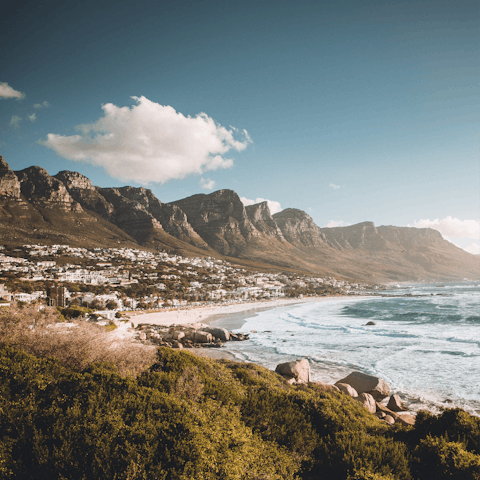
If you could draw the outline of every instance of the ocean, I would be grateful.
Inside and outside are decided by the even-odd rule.
[[[380,377],[388,383],[392,392],[399,394],[411,412],[426,409],[437,412],[446,407],[458,406],[475,415],[480,415],[480,282],[461,283],[398,285],[376,297],[343,298],[324,302],[302,303],[263,311],[245,321],[238,331],[251,332],[249,342],[229,342],[227,349],[240,360],[254,362],[274,370],[278,363],[301,358],[309,359],[312,380],[333,383],[355,370]],[[367,322],[375,322],[368,327]]]

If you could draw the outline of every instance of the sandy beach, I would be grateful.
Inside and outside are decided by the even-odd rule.
[[[231,329],[240,328],[243,319],[253,316],[258,312],[267,309],[271,309],[288,305],[309,302],[322,302],[336,300],[344,298],[352,298],[352,296],[335,296],[325,297],[312,297],[288,299],[281,299],[261,301],[230,304],[225,304],[197,307],[193,307],[170,309],[157,312],[141,314],[130,314],[129,319],[134,325],[143,324],[151,324],[164,326],[189,324],[196,323],[203,323],[207,324],[221,320],[223,326],[227,320],[231,325],[224,327]]]

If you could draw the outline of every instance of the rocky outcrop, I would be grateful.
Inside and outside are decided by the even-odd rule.
[[[212,334],[213,337],[225,342],[230,340],[230,334],[227,329],[218,327],[210,327],[210,326],[203,329],[206,331]]]
[[[0,195],[6,199],[13,200],[19,200],[21,193],[20,183],[16,175],[10,168],[8,164],[1,155],[0,158]]]
[[[310,380],[310,369],[308,360],[304,359],[283,363],[276,366],[275,372],[280,374],[289,381],[293,383],[308,383]]]
[[[97,188],[93,186],[90,180],[86,177],[76,172],[66,171],[60,171],[55,177],[63,183],[72,197],[84,208],[92,211],[100,215],[104,218],[110,221],[113,219],[114,206],[105,199],[99,192]]]
[[[284,239],[293,244],[308,247],[318,247],[326,244],[326,239],[320,228],[316,225],[311,217],[303,211],[297,209],[289,208],[273,215],[273,220],[275,221],[283,235]]]
[[[342,392],[353,398],[354,398],[358,397],[358,393],[351,385],[344,383],[341,381],[335,383],[335,386]]]
[[[391,396],[387,405],[387,408],[394,412],[399,412],[407,410],[403,407],[403,403],[400,397],[396,394],[395,394]]]
[[[248,240],[258,233],[247,215],[244,207],[238,195],[233,190],[220,190],[209,195],[203,194],[196,195],[171,203],[181,209],[186,215],[190,225],[210,247],[225,255],[238,255],[247,245]]]
[[[340,383],[349,385],[355,389],[358,394],[365,393],[369,393],[377,401],[381,401],[389,395],[390,389],[385,381],[377,377],[359,372],[353,372],[335,384],[338,385]]]
[[[47,208],[56,208],[67,211],[73,211],[82,212],[81,206],[71,197],[63,183],[54,177],[51,177],[46,170],[40,167],[33,166],[15,173],[20,183],[21,192],[27,200],[36,206]]]
[[[212,347],[219,348],[226,342],[234,340],[239,341],[249,340],[249,335],[240,333],[234,334],[225,329],[213,327],[200,323],[192,323],[194,324],[173,325],[169,327],[164,327],[155,325],[143,324],[137,325],[138,335],[138,339],[143,342],[171,348],[185,348]]]
[[[145,242],[151,234],[153,229],[158,229],[162,230],[162,226],[158,220],[152,216],[142,204],[138,202],[129,199],[123,195],[120,189],[114,188],[104,188],[97,190],[113,207],[109,220],[134,238],[141,244]]]
[[[372,395],[371,395],[367,393],[360,393],[355,399],[363,405],[370,413],[375,414],[376,412],[376,405],[375,400]]]
[[[280,240],[285,240],[281,231],[271,214],[267,201],[253,205],[247,206],[246,205],[245,210],[249,219],[257,231],[270,237],[274,237]]]

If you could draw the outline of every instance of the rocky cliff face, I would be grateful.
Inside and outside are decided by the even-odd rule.
[[[61,171],[54,177],[64,184],[72,198],[84,208],[97,213],[107,220],[111,220],[114,209],[114,207],[101,195],[88,178],[76,172],[65,171]]]
[[[21,192],[27,200],[35,205],[47,208],[56,208],[68,211],[82,211],[81,206],[71,197],[63,183],[54,177],[51,177],[45,169],[37,166],[33,166],[15,173],[20,183]]]
[[[186,214],[178,207],[174,205],[162,204],[149,189],[130,187],[123,187],[118,190],[122,195],[132,201],[141,204],[149,214],[159,222],[161,226],[166,232],[175,237],[201,247],[206,246],[205,243],[188,222]]]
[[[261,203],[245,207],[245,210],[250,221],[257,231],[270,237],[274,237],[283,241],[285,240],[280,229],[272,216],[267,201]]]
[[[233,190],[220,190],[208,195],[202,194],[196,195],[171,203],[181,209],[186,215],[188,221],[192,227],[208,245],[223,254],[237,256],[247,246],[247,242],[257,233],[247,215],[244,207],[238,195]]]
[[[273,219],[276,223],[281,231],[285,240],[293,244],[308,247],[318,247],[326,244],[326,239],[320,228],[316,225],[311,217],[303,211],[298,209],[289,208],[273,215]]]
[[[322,230],[326,238],[331,245],[343,249],[359,249],[378,250],[385,249],[387,245],[386,241],[372,222],[364,222],[354,225],[345,227],[323,228]]]
[[[8,164],[1,155],[0,157],[0,195],[10,200],[20,200],[21,192],[20,183],[16,175],[10,168]]]
[[[436,230],[428,228],[394,227],[396,226],[379,226],[377,229],[378,233],[386,240],[393,244],[394,244],[403,249],[410,248],[414,246],[418,246],[430,244],[430,245],[435,244],[439,245],[445,241],[440,233]]]
[[[110,221],[134,238],[142,245],[148,238],[152,229],[162,229],[160,222],[151,215],[147,210],[145,206],[122,195],[121,190],[116,188],[100,188],[98,191],[112,207],[112,212],[109,218]]]

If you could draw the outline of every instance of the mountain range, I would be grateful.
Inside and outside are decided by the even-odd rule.
[[[76,172],[62,171],[52,177],[41,167],[35,166],[13,172],[4,158],[0,156],[0,227],[1,243],[18,245],[27,243],[64,244],[86,247],[130,247],[169,251],[188,256],[209,255],[256,268],[295,271],[374,283],[410,281],[451,281],[467,279],[480,280],[480,258],[466,252],[444,239],[437,230],[391,226],[375,226],[371,221],[345,227],[319,228],[308,214],[301,210],[289,208],[272,215],[266,202],[245,207],[233,190],[221,190],[208,194],[198,194],[171,203],[163,203],[148,189],[142,187],[102,188],[94,186],[88,178]]]

